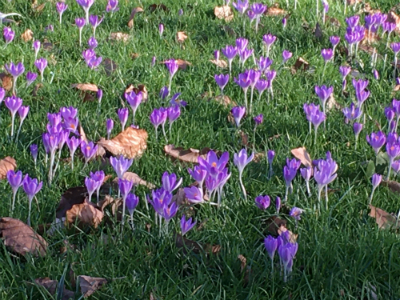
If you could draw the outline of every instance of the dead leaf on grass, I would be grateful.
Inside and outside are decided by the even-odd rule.
[[[129,34],[124,33],[120,32],[113,32],[115,33],[110,33],[109,38],[109,40],[116,41],[128,42],[129,38]]]
[[[224,69],[228,67],[228,63],[224,60],[220,59],[216,60],[211,60],[209,61],[219,67]]]
[[[234,106],[237,106],[237,103],[232,100],[226,95],[219,95],[213,99],[215,100],[215,101],[222,105],[226,108],[230,108]]]
[[[129,127],[110,140],[102,138],[96,143],[104,148],[114,156],[122,155],[128,158],[132,159],[142,155],[147,147],[147,140],[148,136],[147,132],[143,129],[137,129]]]
[[[232,20],[234,17],[233,11],[232,11],[231,7],[227,5],[222,5],[224,6],[218,6],[214,8],[214,15],[219,19],[220,19],[224,20],[228,22]]]
[[[128,24],[127,24],[129,28],[132,28],[134,24],[134,18],[136,14],[137,13],[145,11],[142,9],[144,8],[138,7],[132,9],[131,14],[128,21]]]
[[[46,3],[44,3],[40,4],[40,5],[36,3],[32,3],[32,6],[31,7],[33,11],[37,13],[41,13],[45,7]]]
[[[260,163],[265,157],[265,153],[261,152],[259,153],[257,153],[254,155],[253,162],[258,163]]]
[[[202,156],[205,160],[207,153],[212,149],[208,148],[204,148],[201,150],[199,150],[191,148],[186,150],[181,147],[175,147],[175,146],[171,144],[169,145],[164,146],[164,152],[171,157],[175,159],[177,159],[181,161],[193,163],[198,163],[198,157]]]
[[[97,228],[101,222],[104,216],[103,212],[96,208],[95,204],[89,202],[86,197],[82,204],[77,204],[73,205],[71,209],[66,212],[66,224],[75,224],[75,222],[83,226],[88,225]]]
[[[299,57],[298,58],[292,68],[292,74],[294,74],[299,70],[303,71],[307,71],[309,68],[309,62],[304,59],[305,58]]]
[[[135,173],[131,172],[125,172],[123,176],[123,179],[126,180],[133,182],[134,186],[141,185],[148,187],[150,189],[154,189],[155,187],[155,185],[151,183],[147,182],[139,177],[140,176]],[[115,177],[114,182],[118,182],[118,178],[116,178]]]
[[[222,246],[218,245],[202,244],[198,242],[191,240],[190,240],[179,234],[176,234],[175,239],[175,243],[177,247],[183,249],[184,253],[186,254],[190,251],[191,251],[197,254],[204,252],[208,254],[212,254],[217,255],[220,251]]]
[[[266,221],[266,232],[274,236],[278,236],[279,235],[278,231],[282,226],[285,227],[286,227],[287,221],[276,216],[273,216],[267,220]]]
[[[302,164],[306,167],[312,167],[312,160],[310,156],[305,147],[299,147],[301,148],[292,149],[291,152],[293,156],[294,156],[301,161]]]
[[[58,281],[56,280],[51,280],[50,278],[46,277],[44,278],[39,278],[34,281],[37,285],[44,287],[53,297],[54,295],[55,297],[58,286]],[[66,289],[64,285],[62,293],[62,298],[57,298],[61,300],[66,300],[73,299],[75,298],[75,294],[74,292],[67,289]]]
[[[280,235],[285,232],[289,232],[289,242],[292,243],[296,243],[298,236],[298,234],[295,234],[286,228],[286,226],[282,225],[277,231],[279,235]]]
[[[189,62],[185,60],[180,59],[176,59],[176,63],[177,63],[179,69],[184,70],[186,70],[187,66],[191,66],[192,64]],[[164,64],[168,61],[164,61],[162,63]]]
[[[0,180],[5,179],[6,179],[7,172],[10,170],[15,170],[16,166],[17,166],[16,163],[15,159],[9,156],[8,156],[1,160],[0,161]]]
[[[389,180],[383,180],[381,184],[384,186],[387,186],[391,191],[395,193],[399,193],[400,195],[400,183],[395,181]]]
[[[2,83],[2,87],[7,91],[9,91],[11,90],[13,85],[12,81],[12,77],[4,73],[0,73],[0,78]]]
[[[107,280],[104,278],[85,276],[87,275],[81,275],[77,277],[78,282],[81,289],[81,293],[82,293],[84,297],[88,297],[93,294],[96,290],[100,289],[103,285],[107,283]]]
[[[125,93],[129,93],[133,91],[136,95],[137,94],[140,92],[142,93],[142,102],[147,102],[148,98],[148,92],[146,87],[144,84],[140,84],[136,87],[132,84],[131,84],[127,86],[124,92]]]
[[[176,35],[176,39],[179,43],[183,43],[188,37],[185,33],[186,32],[180,31],[179,32],[178,31]]]
[[[29,253],[34,256],[45,256],[46,254],[48,244],[42,237],[35,232],[32,228],[21,221],[13,218],[6,217],[0,219],[0,235],[3,240],[4,245],[11,249],[14,252],[23,256]]]
[[[241,273],[245,272],[244,279],[243,278],[245,286],[246,285],[248,284],[251,270],[249,266],[247,266],[247,261],[246,257],[240,254],[239,256],[238,254],[238,259],[239,259],[241,263],[240,270],[241,268]]]
[[[36,85],[35,83],[34,89],[32,91],[32,95],[33,97],[37,97],[38,95],[39,90],[43,87],[43,84],[41,83],[37,83]]]
[[[370,210],[369,216],[375,219],[379,229],[387,229],[398,228],[399,226],[397,220],[397,218],[391,214],[379,208],[369,205]]]
[[[25,42],[31,41],[33,38],[33,34],[32,30],[28,29],[26,30],[25,31],[25,32],[21,34],[21,39]]]
[[[82,91],[86,91],[97,92],[98,90],[98,89],[97,85],[93,84],[87,84],[79,83],[77,84],[72,84],[71,87]]]
[[[332,93],[327,101],[326,105],[326,109],[328,112],[332,110],[333,109],[341,110],[342,108],[340,104],[338,103]]]
[[[316,38],[320,40],[323,38],[323,32],[321,27],[318,21],[316,24],[316,26],[314,32],[315,39]]]
[[[83,203],[87,194],[87,190],[86,187],[74,187],[67,190],[61,195],[61,199],[59,204],[56,210],[56,218],[59,219],[65,218],[66,214],[67,211],[71,209],[74,205]]]
[[[156,10],[163,10],[165,12],[169,11],[169,10],[166,5],[162,4],[153,4],[151,5],[150,5],[148,9],[151,11],[149,12],[154,12]]]
[[[271,6],[267,8],[267,9],[264,13],[264,15],[269,16],[283,16],[287,14],[287,11],[284,10],[278,7],[273,7]]]

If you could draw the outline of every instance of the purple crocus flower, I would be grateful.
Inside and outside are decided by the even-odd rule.
[[[340,41],[340,37],[338,36],[332,36],[330,38],[330,42],[331,42],[333,49],[333,53],[335,48],[336,48]]]
[[[79,5],[81,6],[85,13],[86,19],[86,24],[89,24],[89,13],[90,7],[94,4],[94,0],[76,0]]]
[[[107,133],[107,137],[108,141],[110,139],[110,135],[114,126],[114,121],[111,119],[107,119],[106,124]]]
[[[238,50],[241,51],[247,48],[248,43],[248,39],[241,37],[235,40],[237,41],[235,43]]]
[[[27,87],[31,85],[36,79],[38,75],[35,73],[31,72],[27,72],[26,78],[27,82]]]
[[[100,190],[101,187],[103,183],[105,176],[105,175],[104,171],[101,170],[99,171],[94,172],[96,173],[90,172],[90,178],[91,178],[97,182],[96,190],[97,196],[97,203],[99,202]]]
[[[75,21],[76,26],[78,27],[79,33],[79,46],[83,45],[82,44],[82,30],[84,26],[87,22],[88,25],[88,21],[86,22],[84,18],[76,18]]]
[[[361,117],[362,113],[362,110],[358,107],[355,106],[354,103],[351,103],[350,107],[347,107],[342,110],[344,115],[346,118],[347,119],[353,121]]]
[[[106,8],[106,12],[110,12],[113,13],[119,10],[118,5],[118,0],[109,0],[107,5]]]
[[[264,196],[260,195],[255,198],[255,203],[258,208],[262,210],[266,210],[270,205],[270,197],[268,195]]]
[[[264,240],[264,245],[271,260],[271,268],[273,271],[273,262],[275,253],[278,247],[278,243],[277,239],[269,235]]]
[[[37,158],[38,154],[38,146],[36,144],[32,144],[30,147],[30,152],[33,158],[35,167],[36,167]]]
[[[31,204],[34,197],[37,193],[41,190],[43,182],[38,182],[38,180],[36,179],[32,179],[27,175],[26,175],[23,181],[23,188],[25,192],[27,195],[29,202],[29,210],[27,223],[29,227],[31,225],[30,221],[31,209]]]
[[[29,106],[21,106],[18,110],[19,118],[20,116],[20,123],[19,128],[17,134],[17,140],[22,127],[22,125],[29,112],[30,108]]]
[[[125,201],[126,207],[127,208],[130,215],[130,219],[132,224],[133,224],[133,214],[136,208],[139,203],[139,197],[134,194],[130,193],[127,196]]]
[[[393,161],[394,161],[396,157],[400,156],[400,145],[396,140],[395,142],[389,143],[389,141],[386,145],[386,148],[387,154],[389,158],[388,174],[386,180],[389,180],[390,178],[390,172],[392,167]]]
[[[170,107],[167,108],[167,115],[169,122],[169,130],[171,133],[172,124],[177,120],[181,113],[180,107],[177,105]]]
[[[94,69],[98,67],[101,63],[102,61],[102,57],[98,57],[94,56],[88,60],[86,60],[86,62],[88,66],[90,69]]]
[[[341,74],[342,78],[342,81],[344,81],[349,73],[351,72],[351,67],[345,66],[340,66],[339,70]]]
[[[165,86],[161,88],[159,95],[159,96],[163,101],[169,94],[169,90],[167,86]]]
[[[9,45],[7,44],[11,43],[15,36],[15,32],[9,27],[4,27],[3,30],[3,37],[6,45]]]
[[[90,177],[86,177],[85,180],[85,185],[87,189],[89,195],[88,200],[89,198],[89,202],[91,202],[91,198],[96,189],[97,189],[98,183],[97,181]]]
[[[183,215],[180,221],[180,224],[182,236],[183,236],[189,231],[196,225],[197,221],[193,222],[191,217],[187,221],[185,215]]]
[[[190,202],[194,204],[204,203],[203,194],[202,189],[197,188],[199,187],[192,186],[190,187],[185,187],[184,189],[185,195],[189,202]]]
[[[232,108],[231,112],[233,116],[237,127],[239,128],[240,126],[240,122],[244,115],[246,111],[246,108],[244,107],[237,106]]]
[[[128,180],[126,180],[119,178],[118,182],[119,186],[119,190],[123,200],[123,207],[122,218],[121,223],[123,227],[124,224],[124,220],[126,204],[126,200],[128,195],[132,189],[133,185],[133,182]]]
[[[246,149],[242,149],[239,153],[236,154],[235,152],[234,157],[234,163],[237,168],[238,168],[239,174],[239,180],[243,193],[243,194],[246,199],[246,191],[242,181],[242,176],[244,168],[253,160],[254,156],[254,152],[248,157]]]
[[[164,135],[166,138],[165,130],[164,128],[166,120],[168,116],[167,110],[166,109],[161,107],[162,108],[156,109],[154,109],[152,113],[150,115],[150,120],[153,125],[155,129],[156,135],[156,139],[158,138],[157,134],[159,125],[162,125]]]
[[[369,83],[369,81],[368,80],[358,79],[360,80],[353,79],[352,82],[354,88],[357,94],[357,92],[359,92],[364,91],[367,87]]]
[[[171,193],[176,189],[182,184],[183,179],[181,177],[177,182],[177,177],[175,173],[169,174],[168,172],[164,172],[162,178],[162,188],[166,191]]]
[[[256,30],[256,34],[258,31],[258,27],[260,20],[261,16],[263,15],[267,8],[267,6],[261,3],[255,3],[251,5],[251,10],[255,15],[256,20],[256,24],[255,28]]]
[[[6,106],[10,111],[12,118],[11,137],[13,137],[14,133],[14,124],[15,116],[18,111],[22,105],[22,99],[19,98],[15,96],[10,96],[12,97],[7,97],[4,102]]]
[[[80,147],[81,149],[82,154],[84,155],[85,161],[85,165],[87,165],[88,161],[92,158],[94,157],[97,152],[98,146],[96,145],[92,142],[81,141]]]
[[[314,138],[314,144],[316,144],[317,136],[317,131],[320,124],[325,121],[326,117],[325,113],[318,110],[311,116],[311,122],[314,126],[315,137]]]
[[[283,173],[286,185],[286,189],[284,201],[288,200],[287,199],[288,193],[292,191],[292,182],[296,175],[299,168],[300,168],[301,162],[294,158],[294,159],[291,160],[287,159],[287,164],[284,166]]]
[[[133,162],[133,159],[128,159],[124,158],[122,155],[117,158],[115,157],[110,157],[110,162],[119,179],[122,179],[126,171],[129,169]]]
[[[271,34],[268,34],[263,36],[263,41],[267,47],[266,57],[267,56],[268,58],[269,54],[271,45],[276,41],[276,36],[275,36]]]
[[[96,29],[102,22],[104,18],[105,17],[100,17],[96,15],[90,15],[89,19],[89,23],[91,24],[93,31],[93,35],[95,38]]]
[[[170,59],[166,61],[165,60],[165,64],[168,69],[169,73],[169,84],[168,89],[171,90],[172,80],[173,76],[175,75],[178,70],[179,66],[176,60],[174,59]]]
[[[260,71],[264,72],[270,69],[268,68],[272,65],[273,61],[273,60],[268,57],[263,57],[261,56],[257,62],[257,65]]]
[[[359,135],[363,128],[363,124],[361,123],[355,122],[353,125],[353,129],[355,136],[356,144],[356,148],[357,146],[357,144]]]
[[[301,219],[301,215],[304,211],[304,210],[297,207],[294,207],[290,210],[289,215],[289,216],[293,217],[296,221],[296,223]]]
[[[380,131],[376,133],[371,133],[371,134],[366,136],[367,141],[371,146],[374,150],[376,155],[377,155],[380,149],[386,142],[386,138],[385,134],[381,131]]]
[[[356,97],[358,101],[358,106],[361,107],[362,105],[369,96],[370,94],[370,92],[366,90],[362,90],[360,91],[356,91]]]
[[[57,11],[59,14],[59,20],[61,26],[62,23],[62,14],[67,10],[68,6],[68,5],[63,2],[58,2],[57,4],[56,2],[56,7]]]
[[[371,179],[372,185],[372,190],[371,194],[369,198],[369,203],[371,206],[371,204],[373,197],[374,193],[376,189],[380,184],[382,180],[382,175],[381,175],[374,173]]]
[[[125,98],[130,106],[132,110],[133,114],[133,124],[134,124],[136,112],[143,99],[143,95],[141,91],[140,90],[137,94],[133,91],[129,92],[131,93],[126,93],[124,94]]]
[[[9,170],[6,175],[8,183],[9,183],[11,187],[13,192],[12,203],[12,212],[14,211],[15,205],[16,194],[17,194],[19,188],[23,183],[23,176],[21,171],[15,172],[13,171],[15,170]]]
[[[268,150],[267,155],[268,162],[269,168],[269,173],[268,177],[271,178],[273,174],[273,161],[275,157],[275,151],[271,150]]]
[[[41,80],[43,83],[43,73],[48,64],[47,60],[45,58],[41,58],[35,61],[35,65],[39,71],[39,72],[41,76]]]
[[[249,1],[247,0],[242,0],[244,1],[238,0],[237,0],[236,4],[234,1],[232,4],[235,9],[242,15],[245,13],[248,8],[249,4]]]
[[[283,63],[285,63],[292,57],[292,53],[290,51],[286,50],[284,50],[282,54],[283,59]]]
[[[10,64],[5,64],[4,66],[7,72],[10,73],[11,76],[13,76],[13,87],[12,94],[15,95],[16,93],[16,85],[18,77],[24,73],[25,69],[23,63],[21,62],[15,65],[14,64],[13,62],[8,63]]]
[[[323,49],[321,52],[321,56],[322,56],[325,62],[326,63],[332,59],[333,55],[333,50],[331,49]]]
[[[39,40],[34,40],[33,45],[35,55],[35,59],[36,61],[39,51],[40,51],[41,43]]]
[[[232,64],[232,62],[234,58],[238,53],[238,48],[230,45],[229,45],[224,48],[221,49],[222,52],[225,57],[227,58],[229,67],[229,74],[231,74]]]
[[[302,176],[306,183],[307,192],[310,197],[311,194],[309,184],[310,178],[311,180],[312,172],[312,168],[309,166],[305,167],[307,168],[301,168],[300,171],[301,176]]]
[[[257,126],[261,124],[262,124],[263,120],[263,114],[260,114],[255,117],[253,119],[255,123],[255,126]]]
[[[223,91],[229,80],[229,74],[226,75],[222,74],[216,75],[218,74],[214,75],[215,80],[218,85],[220,89],[221,94],[223,94]]]
[[[250,74],[247,70],[247,72],[239,74],[238,78],[234,78],[234,82],[238,84],[242,89],[244,93],[245,105],[246,108],[247,106],[247,93],[248,89],[251,84]]]
[[[70,151],[71,165],[72,171],[74,167],[74,155],[77,149],[81,143],[81,138],[72,137],[66,140],[66,143]]]
[[[315,86],[315,92],[319,98],[320,99],[324,114],[325,112],[326,114],[326,105],[327,101],[331,96],[333,92],[333,86],[328,87],[328,86],[323,85],[321,86]]]
[[[314,178],[318,185],[318,200],[320,203],[322,189],[332,182],[337,176],[337,174],[332,171],[334,165],[335,167],[336,163],[332,164],[328,163],[327,161],[321,160],[318,164],[314,169]],[[326,208],[328,204],[328,202],[327,193],[326,196]]]
[[[117,113],[121,123],[122,129],[123,132],[126,124],[128,119],[129,113],[129,112],[128,108],[120,108],[122,109],[118,109],[118,113]]]
[[[98,43],[95,37],[93,36],[91,37],[90,37],[88,41],[88,45],[90,49],[95,49],[98,45]]]

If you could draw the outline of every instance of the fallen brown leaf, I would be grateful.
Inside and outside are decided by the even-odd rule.
[[[292,149],[291,152],[293,156],[294,156],[301,161],[302,164],[307,167],[312,167],[312,160],[310,156],[305,147],[299,147],[301,148]]]
[[[97,205],[97,206],[100,210],[104,212],[105,208],[111,205],[112,214],[115,215],[122,203],[122,199],[121,198],[115,199],[112,197],[108,195],[106,195],[103,200],[99,201],[99,202]]]
[[[104,68],[105,72],[107,76],[111,76],[111,75],[118,67],[118,66],[115,62],[108,58],[102,60],[101,64]]]
[[[40,5],[36,3],[32,3],[32,6],[31,7],[33,11],[37,13],[41,13],[43,10],[46,4],[47,3],[44,3],[40,4]]]
[[[34,282],[38,285],[44,287],[53,297],[54,295],[55,297],[58,286],[58,281],[56,280],[51,280],[50,278],[46,277],[44,278],[36,278]],[[74,299],[75,297],[75,293],[65,288],[65,285],[63,288],[62,298],[57,298],[61,300],[65,300]]]
[[[185,162],[198,163],[198,157],[200,156],[206,159],[207,153],[212,149],[208,148],[204,148],[201,150],[199,150],[191,148],[186,150],[181,147],[175,147],[175,146],[171,144],[169,145],[164,146],[164,152],[171,157]]]
[[[24,33],[21,34],[21,39],[25,42],[31,41],[33,38],[33,34],[32,30],[28,29],[26,29]]]
[[[388,22],[396,24],[395,32],[398,33],[400,32],[400,18],[397,14],[392,11],[391,10],[388,14],[387,21]]]
[[[12,82],[12,77],[4,73],[0,73],[0,78],[2,83],[2,87],[7,91],[10,91],[12,88],[13,83]]]
[[[221,246],[219,245],[201,244],[198,242],[191,240],[190,240],[179,234],[176,234],[175,239],[175,243],[177,247],[183,249],[184,253],[188,255],[188,250],[193,252],[194,253],[199,254],[203,252],[216,255],[220,252],[221,248]]]
[[[369,205],[370,210],[369,216],[375,219],[379,229],[390,229],[395,228],[395,229],[399,228],[398,221],[397,223],[397,218],[389,213],[379,208]]]
[[[299,57],[298,58],[293,66],[292,70],[292,74],[294,74],[299,70],[305,71],[309,69],[309,62],[304,59],[305,58]]]
[[[318,21],[316,24],[316,26],[314,32],[315,39],[316,38],[320,40],[323,38],[323,32],[321,27]]]
[[[113,32],[115,33],[110,33],[109,38],[109,40],[117,41],[128,42],[129,38],[129,34],[124,33],[120,32]]]
[[[71,87],[82,91],[86,91],[97,92],[98,90],[98,89],[97,85],[93,84],[85,84],[79,83],[77,84],[72,84]]]
[[[4,245],[11,249],[14,252],[23,256],[29,253],[34,256],[45,256],[46,254],[48,244],[42,237],[35,232],[32,228],[21,221],[13,218],[6,217],[4,218],[0,218],[0,235],[3,241]]]
[[[228,63],[224,60],[220,59],[218,60],[210,60],[210,62],[221,68],[223,68],[223,69],[228,67]]]
[[[214,8],[214,14],[218,19],[222,19],[228,22],[232,20],[234,17],[233,11],[232,10],[230,6],[226,5],[222,6],[218,6]]]
[[[296,243],[298,236],[298,234],[295,234],[286,228],[286,226],[282,225],[277,231],[279,235],[280,235],[285,232],[288,231],[289,233],[289,242],[292,243]]]
[[[81,291],[84,297],[88,297],[93,294],[96,290],[100,289],[103,285],[107,283],[107,280],[104,278],[85,276],[87,275],[81,275],[77,277]]]
[[[282,16],[287,14],[287,11],[284,10],[278,7],[273,7],[271,6],[267,8],[267,9],[264,13],[265,15],[270,16]]]
[[[132,9],[131,14],[128,21],[128,24],[127,24],[129,28],[132,28],[134,24],[134,18],[136,14],[136,13],[145,11],[142,9],[144,8],[138,7]]]
[[[5,179],[8,171],[11,170],[15,170],[16,166],[17,166],[16,163],[15,159],[9,156],[8,156],[1,160],[0,161],[0,180]]]
[[[392,192],[396,193],[400,193],[400,183],[395,181],[389,180],[383,180],[381,184],[384,186],[387,186]]]
[[[153,4],[151,5],[150,5],[148,9],[151,11],[149,12],[154,12],[156,10],[163,10],[165,12],[169,11],[169,10],[166,5],[162,4]]]
[[[128,127],[111,140],[107,140],[103,138],[100,139],[97,144],[103,147],[114,156],[122,155],[130,159],[135,158],[142,155],[144,151],[147,147],[147,140],[148,136],[147,132],[143,129],[137,129],[130,127]]]
[[[37,97],[38,95],[39,90],[43,87],[43,84],[41,83],[37,83],[36,85],[35,83],[34,89],[32,91],[32,95],[33,97]]]
[[[242,254],[238,255],[238,259],[240,260],[241,264],[240,269],[241,267],[241,273],[245,272],[244,279],[244,284],[247,285],[249,283],[251,270],[249,266],[247,266],[247,260]]]
[[[73,205],[71,209],[66,212],[66,224],[73,224],[77,221],[79,225],[85,226],[83,225],[88,225],[97,228],[101,222],[104,216],[103,212],[96,208],[96,207],[92,202],[88,202],[87,197],[82,204],[77,204]]]
[[[135,173],[131,172],[125,172],[123,176],[123,179],[126,180],[133,182],[133,183],[135,186],[139,185],[143,185],[149,188],[150,189],[154,189],[155,187],[155,185],[151,183],[149,183],[139,177],[140,176]],[[116,178],[115,177],[114,182],[118,182],[118,178]]]
[[[214,100],[225,107],[226,108],[230,108],[234,106],[237,106],[237,103],[232,100],[226,95],[220,95],[216,97],[215,96]],[[233,116],[232,117],[233,119]]]
[[[176,59],[176,63],[177,63],[179,69],[185,70],[188,67],[186,66],[191,66],[192,64],[190,62],[180,59]],[[164,64],[168,61],[163,61],[162,64]]]
[[[400,85],[396,85],[393,89],[393,92],[396,92],[400,90]]]
[[[342,110],[342,108],[340,104],[338,103],[332,93],[331,95],[327,101],[326,105],[326,109],[328,112],[332,110],[333,109]]]
[[[265,157],[265,153],[261,152],[259,153],[257,153],[254,155],[253,162],[258,163],[260,163]]]
[[[179,31],[178,33],[177,31],[176,38],[179,43],[183,43],[188,37],[185,33],[186,32]]]
[[[270,234],[274,236],[278,236],[279,234],[278,230],[283,226],[284,227],[286,227],[287,221],[276,216],[273,216],[267,220],[266,221],[266,227],[265,231]]]
[[[130,56],[132,60],[134,60],[140,57],[140,54],[138,53],[131,53]]]

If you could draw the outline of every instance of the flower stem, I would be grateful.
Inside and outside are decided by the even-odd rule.
[[[124,196],[123,199],[123,206],[122,217],[121,224],[123,228],[124,225],[125,214],[126,204],[126,196]]]
[[[373,188],[369,198],[369,205],[371,205],[374,193],[375,189],[376,188]]]
[[[242,181],[242,173],[240,173],[239,176],[239,180],[243,193],[245,200],[247,197],[247,196],[245,188]]]
[[[31,226],[30,218],[31,216],[31,209],[32,199],[33,201],[32,197],[29,197],[29,207],[28,214],[27,225],[30,226]]]
[[[12,205],[11,212],[13,212],[15,208],[15,203],[17,191],[16,189],[14,192],[13,190],[13,194]]]

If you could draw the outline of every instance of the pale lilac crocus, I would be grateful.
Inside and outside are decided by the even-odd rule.
[[[202,188],[198,189],[200,188],[193,186],[189,187],[185,187],[184,190],[185,195],[189,202],[196,204],[204,203],[203,194]]]
[[[272,45],[276,40],[276,36],[275,36],[271,34],[268,34],[263,36],[263,42],[266,46],[267,48],[266,57],[270,57],[269,56],[270,49]]]
[[[160,39],[162,37],[164,30],[164,24],[160,23],[158,27],[159,31]]]
[[[107,133],[107,137],[108,141],[110,139],[110,135],[114,126],[114,122],[113,119],[109,118],[111,119],[107,119],[106,124]]]
[[[157,130],[159,126],[160,125],[161,125],[165,139],[167,140],[166,134],[165,131],[165,123],[167,119],[168,115],[167,110],[164,108],[162,107],[158,109],[154,109],[153,111],[150,115],[150,120],[153,125],[155,129],[156,135],[156,139],[158,138],[158,134],[157,136],[158,130]]]
[[[118,4],[118,0],[109,0],[107,5],[106,8],[106,12],[110,12],[113,13],[119,10]]]
[[[187,221],[185,215],[183,215],[180,221],[180,224],[182,236],[183,236],[189,231],[196,225],[197,221],[192,222],[192,218],[189,218]]]
[[[274,262],[274,256],[276,251],[278,247],[278,243],[277,239],[269,235],[264,240],[264,245],[271,260],[271,271],[273,274]]]
[[[20,122],[16,137],[16,139],[17,141],[22,127],[22,125],[29,112],[30,108],[29,106],[22,106],[18,109],[18,113],[20,118]]]
[[[56,2],[56,7],[57,11],[59,14],[59,20],[61,26],[62,23],[62,17],[63,13],[67,10],[68,6],[68,5],[63,2],[58,2],[57,4]]]
[[[310,180],[312,175],[312,168],[309,166],[305,167],[307,168],[301,168],[300,171],[301,176],[302,176],[306,183],[307,194],[310,196],[311,195],[309,183]]]
[[[382,180],[382,175],[381,175],[374,173],[371,179],[372,185],[372,190],[369,199],[369,204],[370,206],[373,198],[374,193],[376,189],[380,184]]]
[[[44,71],[48,64],[47,60],[45,58],[41,58],[35,61],[35,65],[39,71],[41,78],[42,83],[43,81],[43,75]]]
[[[166,61],[165,64],[169,72],[169,84],[168,89],[171,90],[172,81],[173,77],[176,73],[178,70],[179,66],[176,60],[174,59],[170,59]]]
[[[9,170],[6,175],[8,183],[9,183],[11,187],[13,192],[12,201],[11,212],[13,212],[15,207],[16,194],[17,194],[19,188],[23,183],[23,176],[21,171],[15,172],[13,171],[15,170]]]
[[[239,49],[236,47],[229,45],[224,48],[221,49],[221,51],[226,58],[227,58],[228,62],[229,70],[229,74],[231,74],[232,64],[232,62],[234,58],[238,53]]]
[[[11,138],[13,137],[14,133],[14,126],[15,116],[18,111],[22,105],[22,99],[15,96],[10,96],[12,97],[7,97],[4,102],[6,106],[10,111],[12,119],[11,130],[11,135],[10,133]]]
[[[122,129],[123,132],[125,130],[125,126],[127,122],[129,114],[129,112],[128,108],[120,108],[122,109],[118,109],[118,113],[117,113],[121,123]]]
[[[30,226],[31,224],[30,220],[31,212],[31,204],[33,199],[37,193],[41,190],[43,183],[44,182],[38,182],[38,180],[36,179],[32,179],[27,175],[26,175],[23,181],[23,188],[28,198],[29,204],[28,216],[27,225]]]
[[[35,81],[38,75],[36,74],[38,73],[28,72],[27,73],[26,77],[27,85],[26,84],[27,88],[29,86]]]
[[[254,152],[248,157],[246,149],[242,149],[239,153],[236,154],[235,152],[234,157],[234,163],[238,169],[239,173],[239,180],[243,193],[243,194],[246,199],[246,191],[242,181],[242,176],[244,168],[253,160],[254,156]]]
[[[311,116],[311,122],[314,126],[314,134],[315,134],[314,139],[314,143],[316,146],[317,140],[317,131],[320,124],[326,120],[326,116],[325,113],[318,110],[317,110],[314,115]]]
[[[267,155],[268,163],[269,167],[269,171],[268,178],[272,178],[273,172],[273,161],[275,157],[275,151],[271,150],[268,150]]]
[[[15,36],[15,32],[9,27],[4,27],[3,30],[3,36],[5,43],[5,45],[9,45],[7,44],[11,43]]]
[[[171,134],[172,125],[179,117],[181,113],[180,107],[177,105],[170,107],[167,108],[167,116],[169,123],[169,131]]]
[[[267,6],[261,3],[255,3],[251,5],[251,9],[254,13],[256,17],[256,24],[255,28],[257,34],[258,31],[258,24],[259,26],[261,16],[263,15],[267,8]]]
[[[286,50],[285,49],[282,53],[283,61],[283,63],[285,63],[292,57],[292,53],[290,51]]]
[[[5,64],[4,66],[6,70],[13,78],[13,82],[12,87],[13,87],[12,94],[15,95],[16,93],[16,85],[18,77],[24,73],[25,69],[25,68],[22,62],[18,62],[20,63],[14,65],[13,61],[8,64]]]
[[[143,99],[143,95],[141,91],[140,90],[137,94],[133,91],[124,94],[124,96],[131,108],[133,113],[133,125],[135,122],[135,118],[136,112]]]
[[[240,122],[244,115],[245,115],[246,109],[245,107],[244,107],[237,106],[232,108],[231,112],[233,116],[237,127],[239,128],[240,126]]]
[[[86,23],[85,19],[83,18],[76,18],[75,21],[76,26],[78,27],[79,33],[79,46],[83,45],[82,44],[82,30],[84,26]]]
[[[357,150],[357,146],[359,135],[363,128],[363,124],[361,123],[355,122],[353,125],[353,129],[355,136],[355,147]]]
[[[35,55],[35,59],[34,60],[36,61],[39,51],[40,51],[41,43],[39,40],[34,40],[33,45]]]
[[[129,193],[126,198],[126,208],[127,208],[130,215],[130,221],[133,228],[133,214],[136,208],[139,203],[139,197],[135,195],[136,194]]]
[[[36,144],[32,144],[30,147],[30,152],[34,161],[34,163],[35,167],[36,167],[38,152],[38,146]]]
[[[215,74],[214,77],[214,78],[220,89],[220,92],[223,96],[223,91],[229,80],[229,74],[225,75],[223,74],[218,74],[220,75]]]
[[[133,163],[133,159],[128,159],[121,155],[118,158],[114,157],[110,157],[110,164],[111,164],[119,179],[123,178],[124,175]]]
[[[74,168],[74,155],[77,149],[81,143],[81,139],[73,136],[65,141],[70,151],[71,167],[72,171]]]

